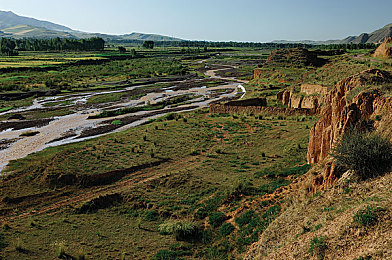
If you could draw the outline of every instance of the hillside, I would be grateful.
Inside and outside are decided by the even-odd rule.
[[[342,43],[379,43],[383,41],[387,38],[392,37],[392,24],[388,24],[382,28],[375,31],[371,33],[364,33],[356,37],[355,36],[351,36],[343,40],[342,39]]]
[[[392,255],[390,248],[391,228],[392,222],[390,216],[391,200],[389,194],[392,175],[386,167],[386,176],[378,176],[373,172],[367,172],[367,180],[360,179],[358,174],[341,166],[337,167],[335,161],[330,156],[330,149],[336,144],[342,142],[340,138],[354,128],[374,134],[379,134],[389,139],[392,135],[390,130],[392,101],[390,97],[389,87],[392,82],[391,72],[375,69],[369,69],[349,77],[339,82],[334,89],[330,91],[325,99],[325,104],[321,113],[321,117],[310,132],[308,152],[308,162],[315,164],[310,172],[303,176],[302,180],[291,186],[291,194],[286,197],[287,209],[264,232],[248,253],[246,259],[381,259],[391,259]],[[356,153],[354,158],[359,158],[360,154]],[[372,149],[368,148],[367,153]]]
[[[278,40],[272,42],[274,43],[297,43],[317,45],[326,44],[345,44],[352,43],[356,44],[361,43],[379,43],[383,41],[387,38],[392,37],[392,24],[388,24],[382,28],[370,33],[362,33],[361,35],[357,36],[349,36],[344,39],[340,40],[330,40],[322,41],[302,40],[294,41]]]
[[[68,32],[51,30],[45,28],[26,25],[18,25],[13,27],[5,28],[4,27],[3,32],[8,35],[12,35],[12,37],[17,39],[20,38],[43,38],[41,39],[50,38],[54,38],[58,37],[63,38],[73,38],[73,35]]]
[[[113,35],[97,33],[92,33],[73,30],[70,28],[47,21],[43,21],[32,18],[20,16],[12,12],[0,11],[0,37],[10,37],[19,39],[24,38],[40,38],[44,39],[51,38],[72,38],[81,39],[95,37],[100,37],[107,41],[118,41],[141,40],[164,41],[180,41],[182,39],[155,34],[146,34],[133,32],[133,33],[121,35]]]
[[[39,27],[44,28],[49,30],[60,31],[73,31],[70,28],[50,22],[38,20],[33,18],[26,17],[20,16],[10,11],[9,12],[1,11],[0,12],[0,30],[6,28],[13,27],[19,25],[29,25],[35,27]]]

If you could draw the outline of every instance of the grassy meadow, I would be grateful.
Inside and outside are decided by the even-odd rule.
[[[306,159],[309,132],[318,116],[301,116],[238,114],[212,114],[205,108],[189,112],[165,115],[137,127],[76,143],[52,147],[11,162],[5,170],[0,182],[0,220],[0,259],[50,259],[72,257],[76,259],[241,259],[251,244],[255,242],[272,221],[285,211],[287,199],[281,191],[292,189],[290,185],[310,169]],[[248,80],[246,98],[267,97],[269,106],[282,107],[276,100],[276,93],[287,87],[297,87],[302,83],[323,84],[332,88],[339,80],[368,68],[389,68],[390,63],[379,63],[364,54],[363,59],[355,59],[356,52],[326,58],[326,64],[321,67],[266,63],[270,50],[247,49],[215,50],[204,53],[197,49],[159,48],[152,50],[135,49],[139,56],[133,57],[117,53],[114,48],[103,53],[24,53],[14,58],[0,57],[0,68],[12,68],[0,74],[0,93],[18,93],[34,90],[56,90],[57,95],[124,88],[136,84],[143,84],[142,93],[131,90],[90,96],[84,107],[70,106],[68,101],[58,100],[39,112],[34,111],[20,112],[27,120],[65,115],[88,108],[108,104],[118,105],[124,99],[137,99],[151,91],[173,86],[172,81],[193,80],[189,83],[191,87],[216,86],[225,83],[220,79],[207,79],[203,73],[210,69],[227,68],[216,73],[220,76]],[[0,112],[31,105],[35,97],[0,102]],[[142,107],[104,110],[97,116],[108,117],[116,113],[130,113],[140,109],[150,109],[154,104],[147,104]],[[157,105],[178,105],[188,101],[191,97],[184,95]],[[259,66],[261,71],[261,79],[251,79],[254,69]],[[7,120],[9,115],[0,115],[0,120]],[[121,124],[120,120],[113,120],[112,124]]]

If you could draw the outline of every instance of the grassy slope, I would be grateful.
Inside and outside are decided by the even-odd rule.
[[[315,251],[312,256],[309,252],[312,239],[325,237],[326,247],[324,253],[326,259],[364,259],[368,256],[372,259],[390,259],[392,255],[390,238],[392,227],[392,222],[390,217],[392,202],[389,192],[392,188],[391,183],[392,175],[388,174],[385,176],[359,183],[355,183],[342,180],[335,188],[313,195],[308,194],[298,201],[293,198],[296,202],[291,206],[274,222],[268,228],[263,234],[259,243],[261,251],[256,254],[258,259],[280,259],[284,258],[317,259],[323,253]],[[368,226],[359,224],[354,221],[354,215],[360,211],[368,207],[381,208],[377,214],[377,223]]]
[[[54,257],[59,242],[63,242],[68,253],[75,256],[80,250],[92,258],[119,257],[123,251],[134,260],[153,256],[159,249],[167,249],[176,242],[173,236],[164,236],[157,233],[156,225],[170,218],[193,218],[201,226],[206,220],[199,214],[220,211],[228,215],[240,216],[246,209],[238,207],[263,196],[262,190],[253,189],[265,184],[270,185],[273,192],[275,178],[261,177],[267,173],[274,175],[282,168],[293,167],[304,163],[309,126],[313,124],[313,120],[297,121],[295,117],[283,120],[269,118],[259,120],[254,117],[210,117],[202,111],[185,114],[185,119],[158,122],[81,143],[51,148],[12,163],[10,170],[14,177],[1,184],[1,197],[7,196],[13,198],[47,192],[51,195],[31,201],[27,199],[16,205],[2,205],[3,209],[13,209],[14,220],[6,220],[12,228],[3,232],[9,246],[1,253],[7,257],[30,258],[41,256],[48,258]],[[54,191],[45,184],[45,175],[58,172],[90,175],[158,160],[159,157],[170,158],[169,162],[130,174],[113,184],[90,188],[79,188],[68,186]],[[188,245],[194,258],[208,255],[212,256],[232,254],[238,256],[245,252],[248,241],[241,237],[247,225],[240,227],[236,225],[236,231],[228,237],[220,237],[219,228],[211,229],[212,242],[182,243]],[[109,193],[121,193],[125,200],[109,209],[102,209],[95,213],[79,215],[73,209],[94,198]],[[225,202],[239,182],[250,182],[252,194],[241,194],[231,202]],[[158,211],[159,217],[153,221],[145,220],[146,211]],[[22,242],[27,254],[15,251],[15,244],[19,237]],[[269,208],[268,204],[252,208],[260,215]],[[27,217],[16,217],[27,212]],[[224,244],[227,249],[220,251]],[[137,148],[132,154],[132,146]],[[206,211],[206,205],[212,206]],[[154,150],[154,158],[150,157]],[[263,169],[270,170],[263,173]]]

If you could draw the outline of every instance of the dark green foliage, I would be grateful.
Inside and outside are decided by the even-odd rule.
[[[260,185],[257,189],[259,193],[265,193],[269,194],[274,192],[277,189],[281,187],[289,185],[291,182],[291,181],[283,179],[280,178],[270,182],[271,183]]]
[[[57,51],[64,50],[83,51],[104,50],[105,41],[101,38],[97,37],[93,37],[93,38],[77,40],[77,39],[62,38],[44,39],[17,39],[15,43],[19,50],[30,51]]]
[[[159,215],[157,211],[155,210],[149,210],[151,211],[146,211],[144,216],[144,220],[149,221],[154,221],[158,219]]]
[[[222,224],[226,219],[226,217],[224,213],[220,212],[216,212],[209,215],[209,224],[214,228],[216,228],[222,225]]]
[[[6,247],[7,247],[8,243],[6,242],[5,241],[4,235],[1,233],[0,234],[0,250]]]
[[[224,223],[221,227],[219,231],[222,236],[227,236],[231,234],[235,229],[235,227],[230,223]]]
[[[169,250],[161,250],[155,255],[154,255],[152,259],[157,259],[155,260],[162,259],[184,259],[181,257],[185,256],[189,256],[193,254],[191,252],[192,246],[190,245],[184,245],[177,243],[176,244],[172,244],[169,248]]]
[[[377,224],[377,212],[379,209],[371,207],[372,206],[367,206],[366,209],[360,210],[355,214],[353,218],[354,222],[359,224],[362,226],[370,226],[375,224],[376,222]]]
[[[309,171],[311,167],[311,165],[310,164],[306,164],[302,166],[292,167],[294,168],[288,168],[281,171],[277,174],[277,176],[282,177],[290,176],[291,175],[295,175],[297,176],[302,175]]]
[[[279,205],[273,205],[275,206],[271,206],[262,216],[263,219],[268,222],[268,224],[279,215],[281,208]]]
[[[201,235],[201,241],[203,244],[207,244],[211,243],[211,242],[213,238],[213,233],[210,229],[206,229],[205,231],[204,229]]]
[[[375,133],[365,133],[353,130],[343,136],[340,141],[332,151],[331,155],[335,158],[337,166],[352,170],[363,180],[381,175],[391,169],[392,159],[392,145],[388,140]]]
[[[6,38],[1,38],[0,41],[0,53],[9,56],[14,56],[18,55],[18,52],[15,50],[16,46],[15,42],[13,40]]]
[[[246,212],[239,217],[235,219],[236,223],[240,226],[241,230],[236,241],[239,251],[244,251],[247,246],[259,240],[259,234],[263,232],[274,219],[279,215],[281,208],[279,205],[273,205],[269,209],[260,216],[251,210]]]
[[[233,250],[233,246],[227,241],[223,241],[223,242],[217,245],[215,245],[207,249],[203,256],[203,259],[232,259],[228,257],[228,253],[232,251]]]
[[[256,213],[252,210],[250,210],[244,213],[240,216],[235,219],[235,222],[241,227],[249,223],[254,215]]]
[[[125,53],[126,52],[126,48],[122,46],[119,46],[118,49],[120,53]]]
[[[285,177],[293,175],[298,176],[305,174],[306,172],[310,170],[311,166],[310,164],[305,164],[305,165],[293,167],[294,168],[288,168],[280,170],[278,169],[271,168],[263,169],[262,171],[254,173],[256,178],[265,177],[271,177],[269,178],[278,177]]]
[[[179,256],[179,254],[175,251],[171,251],[164,249],[165,250],[161,250],[156,254],[152,257],[152,260],[175,260],[180,259]]]
[[[206,218],[208,215],[217,210],[217,209],[221,204],[225,198],[225,196],[216,196],[212,198],[201,204],[201,207],[197,210],[196,214],[195,214],[197,218],[202,219]]]
[[[154,47],[154,41],[145,41],[142,46],[144,48],[149,49],[153,49]]]
[[[324,257],[325,251],[327,247],[326,242],[325,242],[327,238],[328,237],[322,236],[319,237],[313,238],[310,243],[310,246],[308,252],[312,255],[316,255],[319,259],[323,259]]]

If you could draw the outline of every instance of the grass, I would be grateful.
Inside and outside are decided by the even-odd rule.
[[[27,91],[37,89],[59,89],[63,91],[67,91],[90,90],[98,87],[103,88],[112,88],[118,86],[112,82],[121,82],[127,80],[131,82],[137,79],[155,77],[167,77],[186,74],[186,68],[179,62],[171,58],[167,59],[153,58],[140,58],[138,59],[111,61],[102,64],[80,65],[61,66],[55,68],[56,74],[52,70],[36,71],[32,70],[22,71],[16,71],[3,73],[0,77],[1,86],[0,91],[10,91],[14,90],[23,91]],[[54,62],[59,65],[63,62]],[[109,85],[103,84],[108,82],[112,84]],[[37,66],[33,61],[32,66]],[[28,66],[22,63],[21,66]]]
[[[377,223],[378,215],[377,217],[377,212],[381,210],[380,209],[371,207],[372,206],[368,206],[364,209],[360,210],[355,214],[353,218],[354,222],[362,226],[371,226]]]
[[[122,192],[129,202],[80,216],[72,211],[65,213],[59,213],[54,217],[44,215],[35,219],[36,227],[32,233],[21,233],[21,240],[30,242],[25,247],[44,255],[49,255],[34,245],[44,241],[65,240],[67,247],[67,254],[74,255],[81,250],[89,257],[101,257],[91,245],[100,246],[103,256],[119,256],[122,251],[135,258],[152,257],[161,250],[170,250],[169,245],[175,242],[176,236],[159,235],[157,225],[168,222],[171,218],[195,218],[195,222],[198,226],[209,216],[214,219],[219,207],[225,215],[240,204],[241,198],[228,204],[224,201],[231,195],[226,191],[233,190],[233,184],[241,180],[251,182],[253,189],[263,189],[246,196],[250,198],[262,196],[263,192],[270,192],[287,182],[252,177],[261,168],[269,168],[281,165],[291,167],[304,163],[306,150],[296,149],[298,142],[305,147],[309,130],[305,127],[308,123],[290,119],[284,121],[285,125],[275,124],[269,118],[261,120],[251,116],[236,118],[224,116],[209,117],[203,110],[185,113],[180,116],[164,117],[137,128],[78,143],[49,148],[20,160],[12,161],[7,171],[13,186],[2,187],[0,197],[11,193],[13,197],[30,195],[51,190],[42,180],[59,172],[63,175],[94,175],[157,161],[161,158],[170,158],[170,161],[158,167],[151,168],[140,177],[134,176],[134,184],[123,187]],[[255,241],[254,230],[259,233],[277,211],[264,209],[255,209],[255,213],[264,217],[244,225],[245,231],[232,230],[224,221],[220,228],[224,216],[218,213],[214,221],[215,231],[204,231],[196,237],[208,244],[193,244],[191,251],[192,255],[203,255],[208,247],[214,248],[215,243],[228,243],[225,248],[243,248],[250,241]],[[76,233],[83,245],[78,244],[72,237],[71,232]],[[149,175],[154,180],[147,183],[138,182]],[[18,234],[12,228],[7,234],[11,239]],[[14,178],[11,176],[23,176],[28,171],[30,178]],[[50,242],[45,242],[40,248],[51,248]],[[148,245],[149,251],[136,249]],[[281,156],[277,159],[268,157],[276,154]],[[150,155],[151,150],[156,154],[153,159]],[[18,208],[15,213],[22,212],[24,208]],[[268,151],[266,157],[261,156],[264,151]],[[230,233],[230,238],[220,235]],[[176,238],[184,239],[183,234]],[[192,155],[192,151],[201,151]],[[66,222],[59,221],[66,217]],[[96,232],[100,233],[98,241]],[[115,244],[109,245],[109,240]],[[115,253],[114,248],[120,252]],[[127,223],[125,228],[122,223]],[[222,134],[224,138],[218,138]]]
[[[3,232],[4,242],[22,240],[29,256],[37,255],[49,259],[57,257],[57,251],[62,248],[62,253],[75,257],[82,251],[87,259],[113,258],[148,259],[220,259],[241,258],[250,244],[257,241],[266,228],[280,215],[285,213],[285,198],[277,199],[270,195],[281,187],[286,186],[309,170],[310,166],[305,164],[309,127],[316,121],[315,117],[293,117],[266,115],[210,115],[206,109],[178,114],[170,114],[132,129],[81,142],[46,149],[10,163],[0,185],[0,199],[20,202],[0,204],[0,210],[6,210],[8,216],[16,217]],[[165,56],[165,49],[142,53],[148,58],[108,62],[103,65],[70,66],[43,72],[32,71],[4,73],[0,78],[4,91],[55,88],[68,92],[106,88],[124,88],[128,83],[145,82],[151,78],[167,78],[179,76],[189,72],[200,74],[204,66],[193,61],[181,61],[183,56]],[[316,79],[308,73],[332,75],[326,68],[279,66],[264,66],[262,70],[262,79],[253,81],[246,86],[249,96],[266,96],[272,106],[276,105],[276,94],[283,88],[296,85],[300,81]],[[223,75],[248,78],[256,64],[264,62],[269,52],[253,50],[237,50],[207,61],[212,64],[236,64],[240,66],[232,71],[222,72]],[[98,180],[109,173],[115,173],[107,184],[90,188],[74,185],[50,186],[50,180]],[[135,98],[131,91],[96,95],[87,100],[89,106]],[[71,108],[49,108],[43,115],[22,113],[28,119],[70,113]],[[6,243],[0,257],[18,259],[20,253]],[[154,108],[185,103],[193,96],[181,96],[164,103],[158,103]],[[317,214],[328,220],[343,208],[335,206],[333,210],[319,210]],[[307,225],[315,230],[307,233],[319,238],[319,234],[328,224],[312,223]],[[136,112],[131,110],[106,110],[101,117]],[[3,107],[18,106],[17,102],[3,102]],[[206,80],[203,85],[213,86],[221,82]],[[336,58],[336,62],[358,64],[353,61]],[[313,241],[314,255],[321,243]],[[114,201],[107,199],[114,195],[122,199]],[[136,109],[149,109],[155,105],[151,104]],[[111,53],[97,54],[95,56],[108,57]],[[122,120],[112,120],[111,124],[121,124]],[[93,210],[81,211],[88,204]],[[152,87],[168,87],[166,83]],[[306,252],[312,243],[304,246]],[[322,193],[313,200],[322,198]],[[246,210],[242,205],[251,205]],[[322,205],[328,209],[332,205]],[[158,54],[162,57],[151,57]]]

